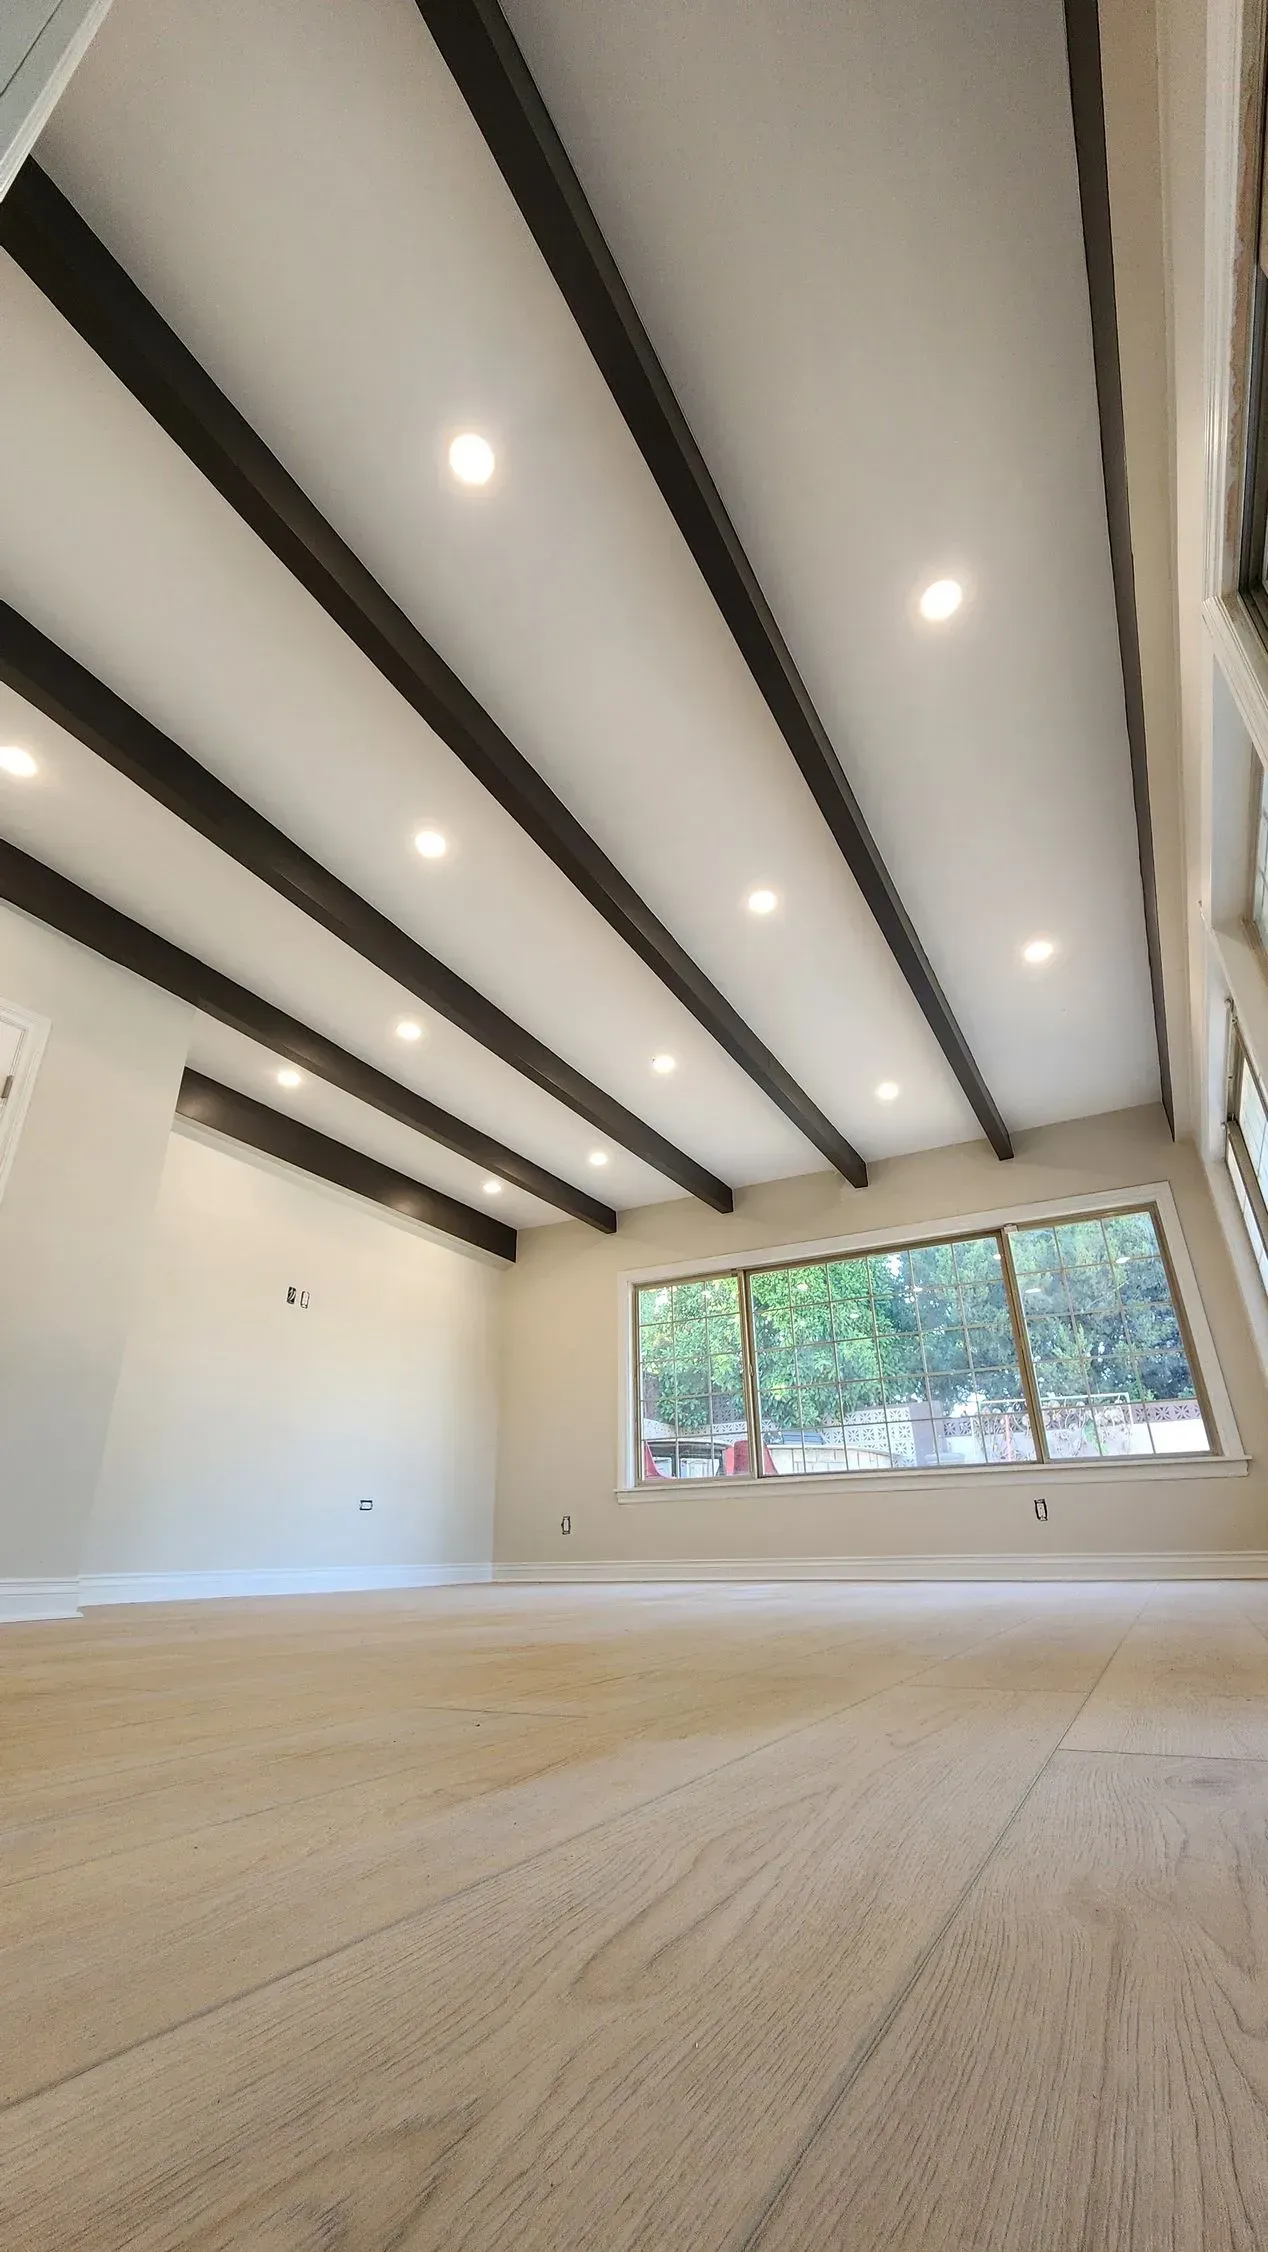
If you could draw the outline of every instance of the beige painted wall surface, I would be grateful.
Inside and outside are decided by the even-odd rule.
[[[861,1194],[825,1172],[741,1191],[729,1217],[682,1199],[631,1213],[608,1239],[572,1223],[523,1233],[518,1266],[505,1278],[496,1560],[575,1567],[586,1562],[937,1555],[1032,1555],[1040,1566],[1057,1554],[1268,1550],[1268,1395],[1202,1165],[1192,1145],[1173,1145],[1160,1109],[1152,1107],[1022,1134],[1014,1161],[1000,1165],[983,1141],[880,1164]],[[747,1495],[716,1488],[646,1501],[618,1502],[619,1278],[623,1273],[775,1248],[1126,1188],[1170,1180],[1251,1470],[1244,1476],[1087,1483],[1036,1474],[1051,1509],[1047,1527],[1036,1524],[1030,1491],[1006,1481],[961,1483],[832,1494],[786,1481]],[[559,1531],[564,1513],[572,1515],[571,1537]]]
[[[170,1138],[136,1316],[131,1326],[100,1482],[80,1568],[86,1575],[489,1563],[497,1423],[494,1309],[502,1273],[318,1183],[178,1130]],[[286,1303],[289,1286],[310,1292],[308,1308]]]
[[[0,996],[52,1021],[51,1030],[0,1208],[0,1579],[74,1577],[101,1460],[123,1348],[187,1052],[192,1013],[185,1005],[7,907],[0,906]]]

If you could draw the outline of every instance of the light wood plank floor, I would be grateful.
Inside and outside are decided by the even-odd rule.
[[[1268,1590],[1220,1585],[497,1589],[94,1612],[84,1621],[0,1629],[0,2244],[23,2252],[833,2252],[1263,2252],[1268,2245]]]

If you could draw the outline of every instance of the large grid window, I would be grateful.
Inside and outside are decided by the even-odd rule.
[[[1155,1215],[1143,1208],[1065,1222],[1019,1225],[980,1235],[638,1288],[636,1295],[639,1480],[839,1474],[1114,1456],[1208,1453],[1212,1445]]]
[[[1268,1291],[1268,1105],[1238,1033],[1234,1031],[1226,1153],[1226,1162],[1264,1287]]]
[[[998,1239],[990,1237],[754,1273],[749,1277],[764,1468],[779,1474],[1034,1459],[1034,1444],[1019,1371]]]
[[[1054,1459],[1209,1451],[1209,1439],[1153,1213],[1140,1211],[1011,1231],[1011,1245],[1048,1454]]]
[[[740,1284],[738,1277],[724,1275],[641,1290],[638,1295],[642,1476],[682,1478],[748,1475],[750,1467]]]

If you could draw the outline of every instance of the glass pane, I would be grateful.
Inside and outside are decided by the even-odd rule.
[[[1012,1243],[1014,1262],[1019,1274],[1030,1273],[1040,1269],[1053,1269],[1059,1265],[1055,1234],[1052,1229],[1029,1228],[1013,1232]]]
[[[1057,1264],[1043,1273],[1041,1290],[1022,1285],[1022,1307],[1050,1452],[1057,1458],[1209,1451],[1210,1440],[1204,1424],[1152,1212],[1144,1210],[1095,1221],[1063,1223],[1054,1228],[1017,1229],[1012,1238],[1020,1274],[1036,1272],[1028,1238]],[[1066,1295],[1069,1310],[1063,1317],[1052,1310],[1058,1290]]]
[[[1260,775],[1255,860],[1252,894],[1252,919],[1261,940],[1268,947],[1268,806],[1263,774]]]
[[[646,1287],[638,1290],[640,1453],[639,1478],[717,1478],[750,1473],[738,1277],[726,1276],[702,1281]]]
[[[1091,1262],[1106,1261],[1107,1249],[1103,1226],[1100,1220],[1068,1223],[1059,1226],[1056,1231],[1057,1243],[1061,1264],[1068,1268]]]
[[[764,1465],[781,1475],[1035,1458],[1016,1363],[1016,1347],[995,1237],[840,1259],[752,1278]]]
[[[1247,1231],[1257,1266],[1266,1292],[1268,1292],[1268,1244],[1262,1234],[1256,1210],[1242,1177],[1231,1139],[1226,1146],[1226,1164]]]
[[[753,1277],[758,1390],[763,1442],[763,1469],[777,1475],[805,1475],[844,1470],[850,1465],[841,1382],[851,1371],[851,1350],[859,1375],[875,1377],[875,1360],[870,1299],[865,1270],[851,1282],[840,1270],[865,1266],[861,1261],[783,1270],[777,1282],[768,1277]],[[839,1357],[833,1334],[839,1322],[846,1335]],[[848,1319],[858,1308],[858,1324]]]

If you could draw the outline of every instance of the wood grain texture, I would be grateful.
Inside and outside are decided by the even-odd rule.
[[[296,2246],[331,2241],[370,2246],[397,2229],[411,2246],[633,2247],[724,2246],[773,2172],[790,2160],[810,2127],[839,2050],[862,2037],[945,1916],[1074,1711],[1070,1696],[898,1688],[570,1841],[16,2107],[0,2130],[0,2238],[27,2248],[258,2244]],[[382,2215],[379,2152],[405,2148],[398,2204]]]
[[[1069,1748],[1214,1757],[1268,1757],[1268,1638],[1255,1626],[1225,1584],[1187,1590],[1184,1596],[1156,1595],[1123,1640],[1069,1737]]]
[[[766,2221],[749,2235],[745,2252],[929,2252],[1261,2252],[1268,2239],[1268,1773],[1260,1763],[1059,1752],[876,2048],[810,2145]]]
[[[1258,1589],[907,1585],[449,1590],[105,1612],[0,1634],[0,2244],[20,2252],[502,2252],[736,2252],[755,2243],[1107,2252],[1268,2244],[1252,2131],[1263,2138],[1268,1767],[1236,1756],[1268,1674],[1268,1619]],[[1087,1728],[1162,1737],[1164,1757],[1069,1751]],[[1156,2233],[1169,2197],[1190,2235]],[[1213,1757],[1173,1757],[1197,1736]]]

